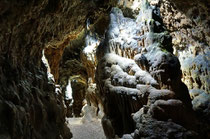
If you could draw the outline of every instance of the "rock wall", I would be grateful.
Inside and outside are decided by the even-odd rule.
[[[14,1],[1,0],[0,5],[0,43],[1,41],[0,50],[0,127],[0,138],[26,139],[31,138],[41,139],[68,138],[72,136],[65,124],[65,114],[62,96],[55,94],[55,85],[49,82],[47,76],[47,70],[41,60],[42,56],[42,50],[47,47],[57,47],[64,43],[73,34],[79,34],[85,26],[86,20],[89,16],[95,17],[95,12],[100,14],[99,9],[109,3],[109,1],[104,1],[101,3],[94,1],[84,1],[72,0],[68,1],[64,0],[34,0],[30,1],[24,0],[12,0]],[[56,68],[55,70],[53,73],[57,74]],[[53,62],[49,61],[51,66]]]
[[[209,109],[210,103],[210,97],[209,93],[210,83],[209,79],[210,75],[210,61],[209,63],[210,56],[209,52],[210,40],[210,19],[209,15],[210,11],[209,7],[210,7],[208,0],[201,1],[201,0],[188,1],[183,1],[177,0],[173,1],[169,0],[151,0],[154,5],[158,5],[160,8],[160,12],[163,18],[163,21],[170,33],[173,39],[172,41],[174,50],[174,54],[178,57],[181,65],[181,69],[183,73],[182,78],[183,82],[187,85],[190,95],[192,99],[193,109],[198,112],[198,116],[199,115],[210,122],[209,116],[210,112]]]
[[[191,99],[186,85],[181,81],[182,73],[178,58],[173,53],[173,49],[172,38],[164,25],[159,9],[154,6],[150,6],[147,1],[141,1],[141,5],[139,15],[135,18],[124,17],[124,16],[121,10],[117,8],[113,8],[110,15],[110,24],[104,39],[97,49],[98,66],[96,72],[96,81],[104,109],[105,115],[102,120],[102,124],[106,135],[109,138],[114,138],[118,136],[124,138],[180,138],[200,138],[210,136],[205,132],[207,131],[206,127],[201,131],[197,128],[201,125],[192,109]]]
[[[163,22],[172,37],[173,50],[173,54],[177,56],[180,62],[182,73],[182,81],[187,85],[192,101],[194,111],[198,111],[198,115],[203,115],[209,122],[209,104],[210,100],[209,91],[209,73],[210,75],[209,66],[209,36],[210,30],[209,23],[210,19],[209,14],[209,4],[208,0],[200,0],[186,1],[174,0],[176,1],[168,0],[148,0],[150,4],[159,8],[160,9],[160,13],[163,19]],[[130,17],[136,17],[140,9],[139,6],[142,0],[127,1],[129,0],[122,0],[119,2],[119,6],[123,11],[124,15]]]

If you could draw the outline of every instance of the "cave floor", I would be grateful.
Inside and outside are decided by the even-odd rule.
[[[67,118],[68,127],[69,127],[73,135],[73,139],[106,139],[105,135],[104,134],[102,126],[100,120],[96,119],[91,121],[92,122],[82,122],[82,118]]]

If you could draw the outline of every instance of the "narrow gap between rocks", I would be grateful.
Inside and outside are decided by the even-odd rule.
[[[42,60],[45,64],[48,70],[47,71],[48,77],[53,83],[57,84],[57,93],[62,93],[64,97],[64,101],[65,105],[67,126],[69,127],[73,135],[73,139],[85,139],[89,138],[94,139],[105,139],[104,131],[101,124],[101,120],[104,115],[102,104],[97,92],[96,88],[95,75],[97,64],[96,54],[96,50],[100,42],[100,38],[99,38],[97,33],[92,32],[91,28],[94,28],[90,25],[91,19],[87,18],[86,28],[77,36],[77,38],[71,41],[63,48],[51,49],[53,48],[47,48],[43,51],[43,55]],[[56,70],[52,68],[57,68]]]

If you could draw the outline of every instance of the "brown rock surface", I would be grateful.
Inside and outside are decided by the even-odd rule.
[[[0,50],[0,127],[0,138],[11,138],[16,139],[25,138],[23,139],[34,138],[38,139],[70,138],[71,136],[69,129],[65,126],[65,113],[62,101],[62,96],[56,95],[54,84],[49,84],[47,77],[47,70],[41,60],[43,48],[49,46],[60,46],[69,36],[69,34],[77,34],[84,28],[87,17],[89,15],[96,17],[97,12],[101,6],[101,4],[92,2],[73,0],[68,1],[62,0],[34,0],[30,1],[24,0],[15,0],[11,1],[3,0],[0,3],[0,43],[1,41]],[[58,70],[54,69],[53,70],[56,74]],[[109,4],[108,0],[104,5]],[[58,53],[63,52],[59,50]]]

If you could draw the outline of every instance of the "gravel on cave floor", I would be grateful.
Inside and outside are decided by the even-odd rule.
[[[67,118],[68,127],[70,127],[70,129],[73,135],[73,139],[106,139],[106,137],[105,137],[101,123],[99,119],[92,120],[91,122],[87,122],[83,123],[82,120],[82,118]]]

